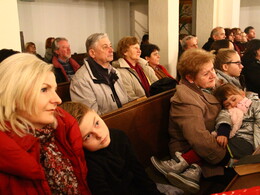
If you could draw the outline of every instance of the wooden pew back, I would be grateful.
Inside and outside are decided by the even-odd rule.
[[[84,58],[86,57],[86,53],[78,53],[80,54],[75,53],[71,56],[81,67],[84,63]]]
[[[62,100],[62,102],[71,101],[70,92],[70,82],[64,82],[62,83],[58,83],[57,90],[58,91],[56,91],[59,96]]]
[[[136,154],[141,163],[146,167],[150,165],[150,158],[153,154],[159,157],[164,157],[169,155],[168,145],[169,139],[168,130],[168,126],[170,103],[170,98],[174,95],[174,90],[170,90],[148,98],[144,100],[135,102],[129,106],[124,107],[110,113],[101,116],[109,128],[114,128],[122,130],[127,134],[132,144]]]

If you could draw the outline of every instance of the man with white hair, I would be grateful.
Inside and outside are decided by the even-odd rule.
[[[185,51],[185,50],[193,48],[198,48],[198,41],[197,37],[192,35],[187,35],[189,36],[184,37],[181,42],[182,49]]]
[[[55,68],[56,78],[57,82],[71,81],[71,78],[80,67],[80,65],[72,58],[71,57],[71,52],[70,45],[67,39],[62,37],[58,37],[53,41],[52,46],[53,53],[54,55],[52,59],[52,64],[53,64]]]
[[[113,59],[113,49],[110,41],[106,33],[96,33],[89,36],[86,41],[87,58],[84,59],[84,63],[80,69],[76,73],[72,79],[70,86],[70,93],[72,101],[76,102],[80,102],[86,105],[96,111],[100,115],[122,107],[122,105],[128,102],[128,97],[123,85],[121,77],[119,73],[110,63]]]

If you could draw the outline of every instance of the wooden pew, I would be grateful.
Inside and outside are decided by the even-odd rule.
[[[86,53],[81,53],[77,54],[79,53],[75,53],[71,56],[81,67],[84,63],[84,58],[86,57]]]
[[[70,82],[64,82],[62,83],[58,83],[57,90],[58,91],[56,91],[59,96],[62,100],[62,102],[71,101],[70,92]]]
[[[163,157],[169,155],[168,146],[169,139],[168,130],[169,111],[170,105],[170,98],[174,95],[174,90],[170,90],[157,95],[156,95],[140,101],[135,102],[122,108],[101,116],[109,128],[114,128],[122,130],[127,134],[132,144],[138,159],[139,159],[143,166],[148,167],[150,164],[150,156],[155,155],[159,157]]]

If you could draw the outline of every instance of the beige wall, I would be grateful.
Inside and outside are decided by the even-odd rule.
[[[18,14],[17,5],[17,0],[0,0],[0,27],[1,31],[0,36],[0,49],[6,48],[8,49],[12,49],[20,51],[21,49],[20,39]]]
[[[252,26],[255,28],[256,32],[256,37],[259,38],[260,38],[260,22],[259,18],[260,14],[260,1],[258,0],[241,0],[240,9],[240,14],[239,21],[240,19],[239,27],[243,30],[248,26]]]
[[[224,27],[229,27],[231,28],[239,25],[240,5],[240,0],[206,0],[208,1],[202,0],[197,0],[197,4],[196,27],[196,34],[198,37],[199,43],[199,47],[202,47],[204,44],[208,39],[210,35],[211,30],[215,27],[220,26]]]
[[[32,2],[27,2],[19,0],[0,0],[0,22],[1,26],[0,45],[0,49],[5,48],[11,48],[16,50],[20,50],[20,41],[19,30],[24,32],[25,42],[30,41],[34,41],[37,47],[37,51],[42,55],[44,54],[44,45],[45,39],[49,36],[64,36],[69,39],[72,47],[72,52],[85,52],[85,48],[84,44],[87,36],[95,32],[107,32],[115,49],[118,41],[123,36],[130,35],[134,35],[141,38],[143,32],[146,28],[150,32],[152,40],[162,48],[161,55],[162,63],[166,65],[170,65],[175,62],[174,57],[169,56],[174,55],[178,46],[176,41],[171,39],[176,36],[177,32],[173,33],[171,37],[165,36],[166,30],[168,34],[172,33],[165,28],[169,22],[178,23],[177,14],[178,16],[178,0],[149,0],[150,4],[156,2],[162,7],[164,3],[175,4],[169,7],[169,12],[165,9],[166,14],[156,7],[152,8],[148,5],[148,0],[61,0],[35,0]],[[225,27],[235,27],[239,26],[243,29],[249,25],[253,25],[258,33],[260,30],[260,22],[259,17],[260,11],[260,0],[197,0],[197,28],[195,33],[199,36],[199,43],[201,47],[207,41],[210,32],[213,27],[217,25],[221,25]],[[168,14],[172,14],[172,20],[163,21]],[[150,12],[150,16],[148,16],[148,9],[155,10]],[[157,24],[161,24],[162,28],[156,28]],[[168,51],[169,47],[173,48]],[[164,47],[168,48],[165,51]]]

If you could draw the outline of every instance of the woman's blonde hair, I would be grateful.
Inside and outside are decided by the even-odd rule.
[[[124,53],[127,52],[128,48],[132,45],[139,44],[139,42],[137,38],[133,36],[125,36],[127,37],[123,37],[118,43],[117,50],[117,57],[120,58],[124,58]]]
[[[210,62],[214,63],[214,61],[215,55],[202,49],[188,49],[190,50],[186,50],[181,56],[177,66],[178,71],[182,78],[184,78],[188,75],[189,75],[193,78],[195,78],[197,74],[202,68],[206,63]]]
[[[70,114],[77,120],[78,124],[80,124],[82,120],[85,115],[86,114],[91,111],[93,111],[92,109],[85,105],[81,103],[77,102],[64,102],[64,103],[60,105],[60,107],[67,111]]]
[[[229,62],[231,57],[233,57],[231,56],[237,54],[238,53],[234,50],[230,49],[220,49],[217,54],[216,57],[214,65],[215,69],[217,69],[223,71],[223,64],[225,64]]]
[[[46,77],[47,73],[53,71],[53,65],[48,64],[43,61],[39,59],[34,55],[25,53],[20,53],[11,56],[5,59],[0,65],[0,81],[1,85],[0,92],[0,131],[13,131],[17,134],[21,136],[29,132],[34,131],[33,125],[27,120],[18,114],[18,110],[24,111],[30,115],[34,115],[38,113],[38,110],[36,105],[38,102],[40,92],[44,81]]]

